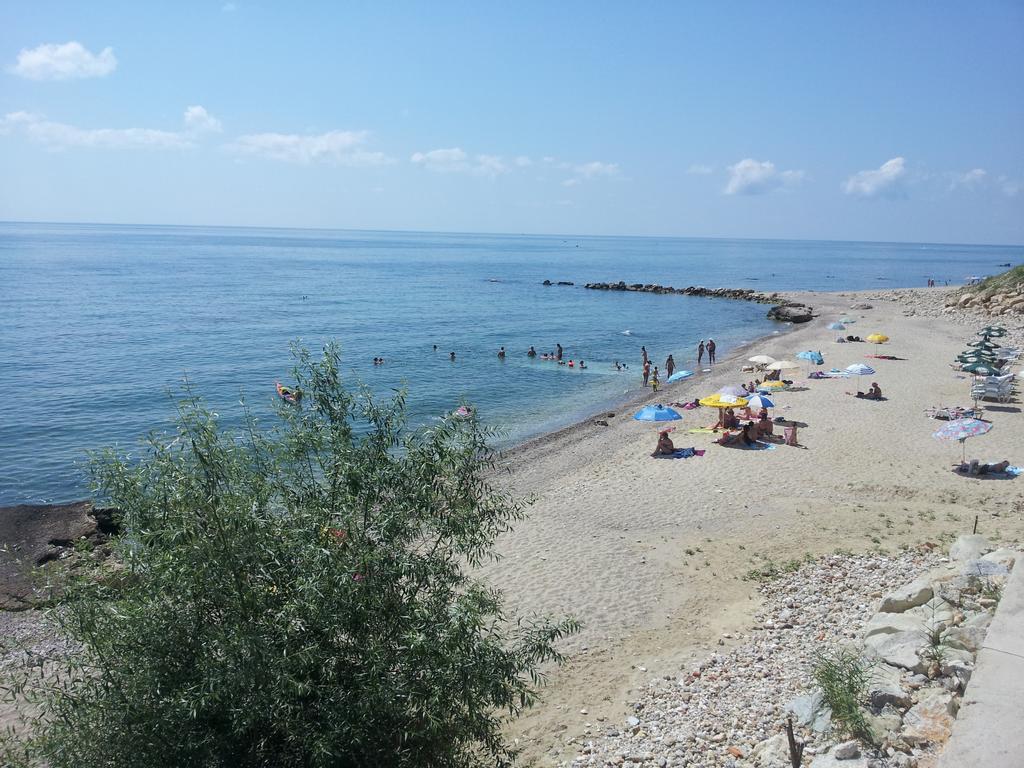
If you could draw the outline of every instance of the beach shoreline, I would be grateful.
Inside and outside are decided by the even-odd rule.
[[[565,643],[567,665],[553,670],[543,703],[523,716],[509,731],[524,749],[524,764],[561,765],[574,754],[589,724],[622,722],[630,693],[653,676],[671,674],[745,630],[759,603],[756,585],[747,575],[839,549],[857,552],[936,542],[969,530],[975,513],[1005,541],[1024,536],[1024,510],[992,509],[992,500],[1013,489],[1008,484],[971,481],[949,471],[960,450],[930,438],[941,423],[923,417],[925,406],[967,404],[968,381],[947,364],[984,321],[979,315],[943,311],[952,287],[785,293],[814,307],[815,319],[733,349],[710,373],[625,400],[605,426],[594,424],[600,413],[502,452],[503,484],[521,498],[533,500],[526,519],[498,542],[499,561],[482,569],[486,579],[504,591],[513,611],[577,616],[585,622],[582,632]],[[879,381],[887,400],[875,403],[850,397],[858,380],[806,380],[806,370],[792,372],[799,386],[777,395],[775,413],[800,423],[798,448],[780,445],[769,451],[730,450],[713,444],[714,435],[689,432],[715,419],[709,408],[685,412],[673,437],[677,447],[704,448],[705,456],[669,462],[650,459],[658,427],[632,419],[632,410],[647,403],[691,400],[751,377],[738,369],[755,350],[782,359],[804,349],[822,350],[826,369],[866,361],[878,372],[861,383]],[[1020,407],[988,403],[985,410],[996,429],[967,447],[982,459],[1024,461],[1014,450],[1014,429],[1021,421]],[[857,320],[844,334],[888,333],[892,340],[882,348],[868,343],[837,344],[827,324],[845,313]],[[1013,339],[1024,333],[1019,318],[1005,318]],[[864,358],[875,353],[901,358],[893,361]]]

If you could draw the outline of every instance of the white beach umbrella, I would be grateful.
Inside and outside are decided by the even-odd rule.
[[[767,355],[757,355],[747,359],[748,361],[760,365],[765,365],[776,362],[775,358]]]
[[[770,363],[766,366],[768,370],[784,370],[799,369],[800,365],[793,361],[785,360],[781,360]]]

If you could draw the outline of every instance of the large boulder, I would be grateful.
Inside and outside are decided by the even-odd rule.
[[[919,692],[919,701],[904,715],[902,737],[911,746],[924,747],[930,744],[939,745],[944,744],[950,736],[957,707],[953,695],[942,689],[928,688]]]
[[[923,577],[902,586],[883,598],[879,611],[890,613],[901,613],[913,608],[924,604],[932,600],[934,593],[930,579]]]
[[[868,651],[887,664],[917,673],[925,673],[928,668],[928,664],[917,652],[926,645],[926,639],[922,630],[875,635],[865,640],[865,646]]]
[[[865,638],[872,637],[876,635],[894,634],[900,632],[912,632],[922,630],[922,624],[920,618],[914,614],[896,613],[883,613],[874,614],[865,626],[863,633]]]
[[[799,324],[809,322],[813,316],[809,308],[805,306],[780,305],[771,308],[767,313],[767,317],[774,320]]]
[[[886,664],[878,664],[871,671],[868,686],[868,698],[874,710],[880,711],[888,704],[905,711],[912,703],[910,692],[904,690],[901,685],[902,675],[900,669]]]

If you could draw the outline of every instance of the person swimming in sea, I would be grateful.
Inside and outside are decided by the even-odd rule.
[[[502,346],[499,351],[498,350],[497,356],[499,359],[504,360],[506,356],[505,350],[506,349]]]
[[[537,353],[534,347],[535,346],[530,346],[529,351],[528,349],[527,356],[531,358],[538,356],[537,355]]]
[[[456,359],[456,354],[453,350],[449,354],[450,361],[454,362]]]

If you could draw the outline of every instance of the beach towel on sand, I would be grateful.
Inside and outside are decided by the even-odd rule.
[[[694,456],[702,456],[705,454],[705,450],[698,450],[694,448],[681,448],[683,449],[678,449],[672,454],[652,454],[653,458],[666,459],[673,459],[688,458]]]

